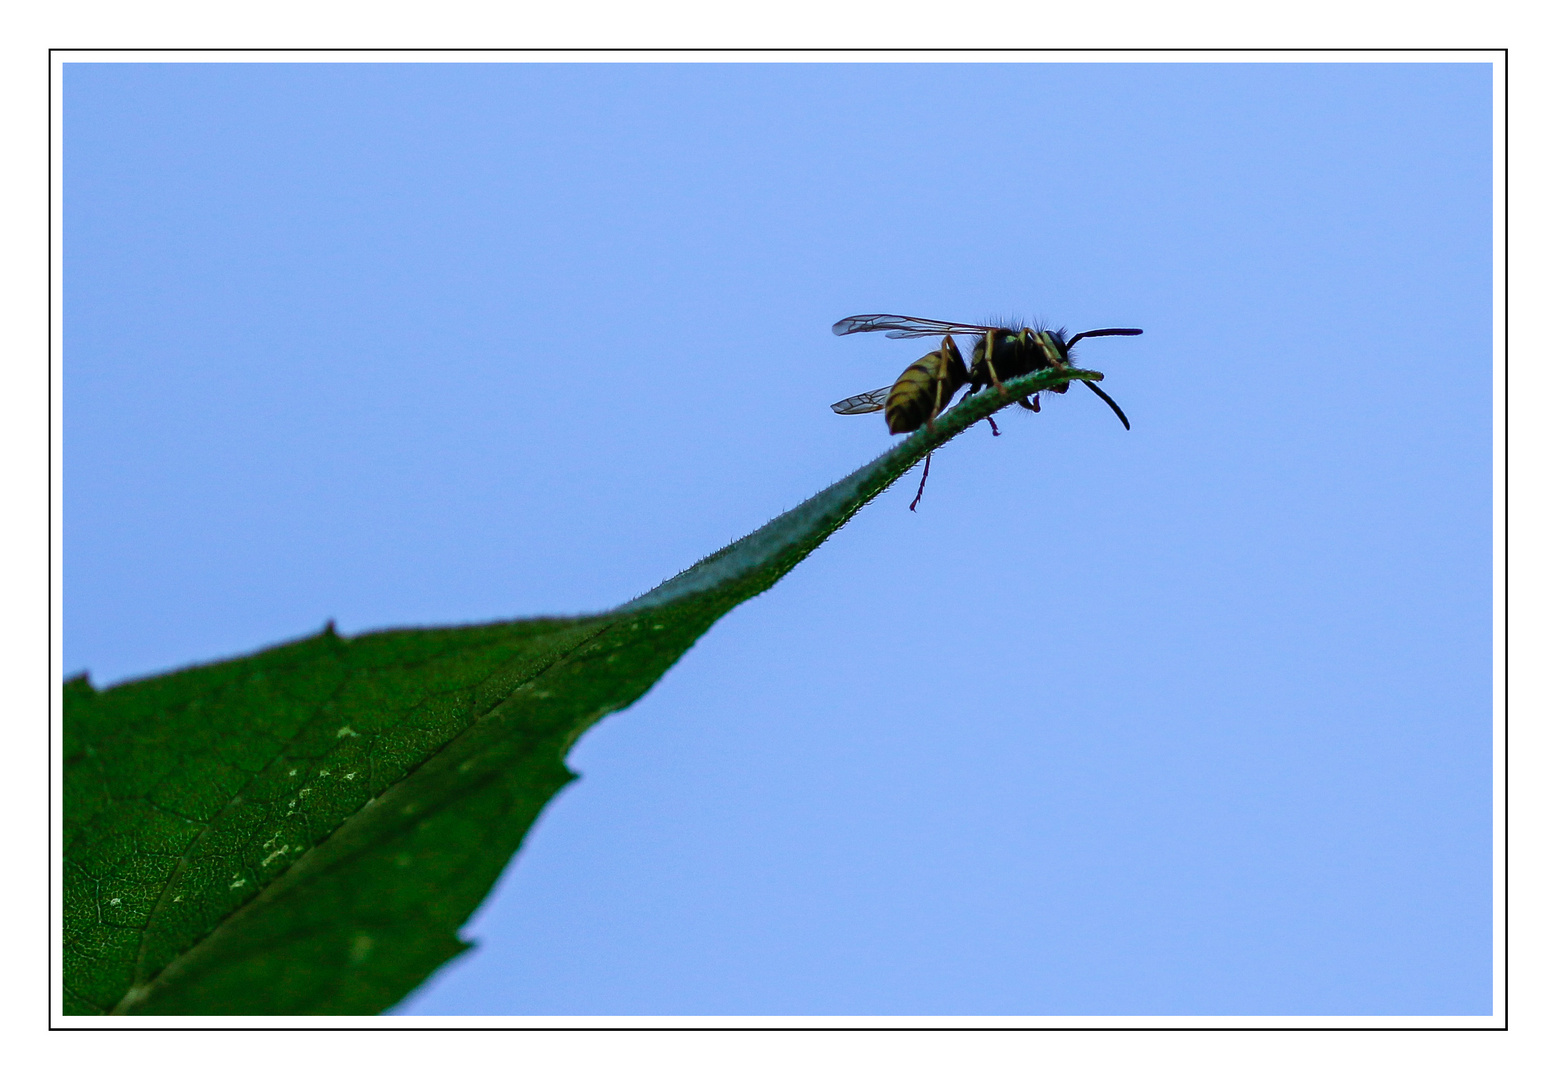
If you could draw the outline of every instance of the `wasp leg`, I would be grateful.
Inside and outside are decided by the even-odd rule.
[[[1041,411],[1037,394],[1034,394],[1030,399],[1026,398],[1018,399],[1017,404],[1030,411],[1037,412]]]
[[[927,431],[933,434],[933,425],[935,416],[941,411],[944,396],[950,358],[949,351],[953,344],[952,339],[946,335],[939,351],[939,361],[936,374],[936,394],[925,426]]]
[[[993,363],[994,330],[986,330],[985,347],[985,352],[984,356],[987,369],[992,383],[1003,399],[1006,395],[1006,391]]]
[[[909,508],[911,512],[916,512],[916,508],[922,497],[927,479],[932,455],[933,451],[926,455],[924,468],[916,495]]]
[[[936,417],[940,410],[940,401],[947,390],[947,343],[951,338],[941,338],[940,343],[940,363],[936,365],[936,400],[930,402],[930,419],[925,420],[925,430],[933,434],[936,429]],[[927,468],[930,463],[930,459],[926,458],[925,464]]]
[[[985,419],[989,422],[994,436],[998,437],[1000,434],[998,427],[992,417],[986,417]]]

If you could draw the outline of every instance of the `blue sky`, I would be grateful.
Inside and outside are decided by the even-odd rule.
[[[888,492],[770,592],[727,615],[638,706],[601,722],[569,757],[583,778],[554,801],[470,931],[482,943],[402,1007],[405,1012],[576,1014],[1480,1014],[1492,1010],[1492,72],[1489,66],[1392,64],[650,65],[70,65],[65,76],[65,666],[102,684],[254,649],[336,621],[342,632],[600,610],[630,598],[835,480],[890,444],[880,417],[837,418],[828,403],[891,382],[921,344],[828,334],[832,321],[857,312],[1146,328],[1077,347],[1133,420],[1128,434],[1090,394],[1048,398],[1039,417],[1011,411],[938,453],[917,515],[910,480]]]

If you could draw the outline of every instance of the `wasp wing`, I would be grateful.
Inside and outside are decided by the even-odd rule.
[[[834,412],[843,415],[865,414],[879,411],[883,409],[892,387],[889,386],[847,398],[835,403],[831,407]]]
[[[886,331],[889,338],[909,338],[953,334],[983,334],[990,330],[998,330],[1002,328],[982,325],[957,323],[888,314],[869,314],[848,317],[833,324],[832,333],[841,336],[854,333]]]

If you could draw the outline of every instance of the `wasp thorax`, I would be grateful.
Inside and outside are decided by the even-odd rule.
[[[1018,330],[1009,329],[991,330],[977,340],[970,369],[970,381],[974,392],[1046,368],[1065,366],[1069,360],[1064,339],[1051,331],[1023,328]],[[1056,387],[1057,392],[1063,392],[1064,386]]]

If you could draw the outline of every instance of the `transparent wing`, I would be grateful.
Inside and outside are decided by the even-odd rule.
[[[952,334],[983,334],[989,330],[1002,328],[973,324],[965,324],[888,314],[869,314],[848,317],[833,324],[832,332],[839,336],[856,333],[886,331],[889,338],[909,338]]]
[[[834,412],[843,415],[865,414],[879,411],[884,408],[889,393],[892,388],[888,386],[866,393],[853,396],[834,403],[831,407]]]

